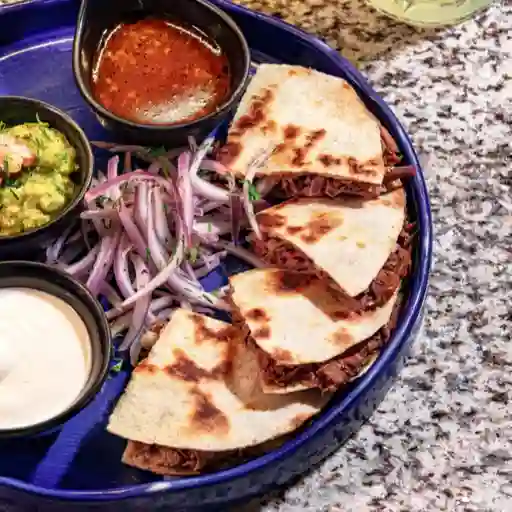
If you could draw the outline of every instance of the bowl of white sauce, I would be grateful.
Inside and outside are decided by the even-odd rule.
[[[17,261],[0,262],[0,438],[30,436],[52,431],[84,408],[94,397],[107,377],[112,350],[110,332],[103,308],[85,287],[64,272],[40,263]]]

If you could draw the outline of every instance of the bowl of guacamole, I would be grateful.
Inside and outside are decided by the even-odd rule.
[[[5,257],[6,252],[21,259],[31,259],[34,253],[69,224],[77,219],[84,195],[89,187],[93,170],[93,158],[89,142],[80,127],[66,114],[55,107],[38,100],[19,97],[0,97],[0,257]]]

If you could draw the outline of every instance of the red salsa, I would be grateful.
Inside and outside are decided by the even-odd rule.
[[[162,20],[148,19],[132,23],[120,24],[108,35],[98,52],[92,77],[94,96],[105,108],[120,117],[142,124],[172,124],[197,119],[213,111],[228,95],[230,83],[228,60],[216,43],[209,40],[197,29]]]

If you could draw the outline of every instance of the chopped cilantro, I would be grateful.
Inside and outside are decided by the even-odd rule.
[[[36,147],[36,151],[38,151],[40,149],[44,149],[44,142],[42,141],[37,137],[33,136],[32,139],[32,140]]]
[[[162,145],[161,147],[153,148],[149,151],[148,155],[152,158],[158,158],[166,155],[167,151]]]
[[[111,368],[111,372],[115,373],[119,373],[122,369],[123,365],[123,360],[121,359],[114,359],[114,363],[115,363]]]
[[[21,186],[21,182],[17,179],[11,178],[9,177],[4,180],[4,186],[9,187],[15,188],[19,188]]]
[[[68,161],[69,156],[67,152],[62,152],[58,154],[57,157],[59,159],[63,162],[61,163],[67,163]]]
[[[198,248],[195,246],[194,246],[189,249],[188,256],[189,261],[193,264],[196,263],[198,255]]]
[[[41,132],[42,135],[44,139],[49,140],[51,140],[51,138],[46,129],[42,127]]]
[[[4,156],[3,165],[3,172],[8,173],[9,169],[9,161],[7,155]]]
[[[397,151],[396,156],[400,162],[403,158],[403,157],[402,153],[398,152]]]
[[[213,232],[212,231],[212,224],[213,223],[209,222],[207,228],[209,233]]]
[[[147,246],[146,251],[146,261],[148,262],[150,258],[151,253],[149,248]]]
[[[249,187],[249,200],[251,201],[255,201],[260,199],[261,197],[260,193],[257,191],[256,187],[253,183],[246,180],[245,179],[244,183],[247,183]]]
[[[37,124],[41,125],[45,127],[49,127],[49,124],[47,122],[43,122],[41,121],[38,113],[36,113],[36,124]]]

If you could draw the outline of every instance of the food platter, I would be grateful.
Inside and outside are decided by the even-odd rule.
[[[362,377],[336,397],[314,422],[278,448],[241,465],[201,476],[167,479],[131,470],[120,463],[123,441],[103,431],[107,416],[113,403],[121,393],[129,376],[125,371],[112,375],[91,404],[54,434],[0,444],[0,507],[4,510],[24,510],[39,507],[45,510],[96,509],[108,510],[125,509],[130,510],[171,507],[175,510],[216,505],[222,506],[286,483],[306,471],[333,451],[368,417],[384,395],[418,332],[431,262],[431,221],[427,192],[419,164],[409,139],[392,113],[353,67],[321,42],[279,21],[223,1],[217,0],[216,4],[230,14],[243,31],[251,49],[251,58],[256,64],[265,62],[297,64],[345,78],[356,90],[368,108],[385,126],[397,142],[406,162],[416,168],[416,175],[407,181],[407,194],[411,212],[418,225],[419,233],[408,297],[395,332],[376,364]],[[71,54],[78,6],[76,2],[64,0],[36,0],[0,9],[0,95],[21,95],[45,101],[64,110],[81,126],[91,140],[111,140],[84,102],[75,84],[71,63]],[[226,283],[226,273],[233,272],[229,267],[209,275],[203,285],[208,290],[213,290]],[[97,167],[105,166],[98,154]]]

